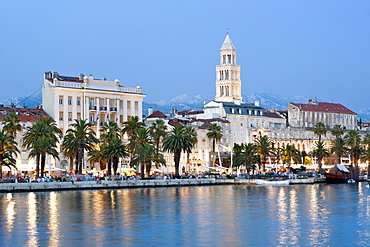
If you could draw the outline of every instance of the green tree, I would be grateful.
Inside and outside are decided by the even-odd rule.
[[[344,134],[344,130],[342,126],[337,124],[338,125],[334,125],[333,129],[331,131],[332,135],[333,135],[337,138],[343,135]]]
[[[283,151],[282,158],[284,163],[286,163],[288,167],[291,167],[292,161],[296,161],[298,156],[298,160],[300,158],[299,153],[299,151],[292,145],[290,145],[288,144]]]
[[[192,146],[193,148],[191,137],[188,136],[184,127],[182,126],[175,126],[173,130],[164,138],[163,143],[163,150],[174,154],[175,170],[175,176],[179,178],[179,169],[181,154],[183,152],[191,152]]]
[[[312,152],[312,155],[316,157],[318,160],[319,169],[319,173],[323,173],[322,165],[322,161],[325,157],[329,157],[330,155],[329,150],[325,148],[325,144],[322,142],[320,141],[315,143],[315,146]]]
[[[108,144],[102,143],[95,146],[95,149],[91,150],[88,154],[89,154],[89,158],[88,160],[94,167],[97,162],[99,165],[100,170],[103,170],[107,168],[107,158],[105,154],[104,153],[104,149],[106,149],[107,145]]]
[[[327,129],[324,123],[323,122],[319,122],[315,124],[314,129],[314,134],[318,135],[319,139],[319,142],[321,142],[321,137],[322,135],[326,135],[327,131]]]
[[[208,127],[208,130],[207,137],[212,140],[212,166],[215,166],[215,155],[216,157],[215,147],[218,141],[219,142],[221,140],[222,136],[222,130],[221,126],[219,126],[215,123]]]
[[[135,153],[134,157],[139,155],[138,154],[137,149],[146,152],[144,156],[140,156],[143,157],[146,155],[152,155],[156,156],[148,151],[158,152],[154,147],[153,144],[154,146],[153,140],[150,135],[150,130],[145,128],[139,128],[137,129],[136,130],[136,134],[137,132],[135,143],[132,144],[136,145],[134,147]],[[144,169],[145,171],[145,165],[146,167],[147,176],[149,177],[151,168],[151,164],[150,159],[145,159],[140,162],[140,167],[141,177],[144,178],[145,174]],[[153,148],[149,149],[147,146],[147,144],[153,147]],[[138,164],[136,161],[135,164]],[[145,148],[142,147],[145,146]]]
[[[332,154],[336,155],[337,159],[337,163],[340,164],[341,162],[341,157],[347,153],[348,153],[349,150],[348,149],[345,145],[345,143],[344,139],[338,136],[336,138],[330,151]]]
[[[358,131],[354,130],[349,130],[345,136],[344,135],[344,140],[347,146],[348,144],[349,148],[350,146],[349,153],[351,156],[351,160],[352,164],[357,165],[355,166],[359,165],[357,164],[362,152],[361,143],[361,137]]]
[[[240,144],[242,145],[235,144],[233,150],[235,155],[234,156],[234,166],[239,167],[244,165],[246,167],[247,173],[249,176],[252,166],[257,163],[259,158],[257,152],[256,153],[257,148],[254,144],[250,143],[246,144]]]
[[[370,144],[370,133],[367,133],[363,138],[363,143],[366,149],[367,148],[368,148]]]
[[[155,149],[157,153],[157,155],[158,157],[161,150],[161,144],[163,140],[163,139],[166,135],[167,126],[165,124],[163,120],[159,119],[156,120],[156,121],[152,123],[152,124],[149,128],[150,134],[154,141],[155,145]],[[155,163],[157,168],[158,168],[159,163]]]
[[[70,162],[69,161],[70,170],[74,170],[72,169],[78,170],[77,161],[76,159],[75,164],[75,168],[73,167],[74,161],[77,156],[78,149],[77,140],[75,137],[73,133],[69,133],[65,135],[62,142],[61,149],[63,153],[64,156],[68,158]]]
[[[121,158],[127,157],[128,155],[125,145],[122,142],[120,138],[116,137],[111,142],[107,144],[106,148],[104,148],[104,155],[108,158],[112,160],[113,172],[114,175],[118,174],[117,173],[118,165],[120,157]],[[108,170],[109,175],[112,175],[109,173],[110,171],[109,167]]]
[[[192,146],[195,146],[198,140],[197,138],[197,134],[194,128],[190,126],[186,126],[188,127],[185,127],[185,135],[186,135],[190,137]],[[187,164],[190,164],[190,152],[187,152]]]
[[[141,173],[142,178],[144,178],[144,166],[146,166],[146,176],[149,177],[150,175],[151,166],[152,162],[165,165],[165,161],[163,156],[161,153],[157,152],[156,147],[149,143],[142,143],[142,144],[136,147],[136,150],[135,155],[132,161],[134,165],[139,164],[140,164],[141,168],[140,167]]]
[[[368,162],[367,172],[368,176],[369,179],[370,173],[370,147],[366,147],[368,148],[365,151],[364,149],[363,156],[360,158],[364,161]]]
[[[131,161],[134,155],[135,151],[135,145],[136,147],[135,141],[137,137],[137,129],[141,128],[145,126],[145,124],[141,122],[139,122],[139,117],[135,116],[130,116],[132,117],[129,117],[128,121],[122,123],[123,127],[121,130],[121,137],[123,137],[126,133],[128,140],[129,144],[128,142],[127,148],[129,153],[130,161],[130,167],[132,166]]]
[[[262,167],[262,171],[265,172],[265,166],[268,156],[270,156],[273,152],[272,141],[266,136],[259,136],[255,141],[256,151],[259,155],[260,156],[260,160]]]
[[[42,117],[36,122],[27,128],[25,134],[23,135],[22,142],[23,142],[22,146],[30,150],[29,157],[34,157],[36,161],[36,177],[44,176],[43,172],[40,175],[40,165],[42,171],[44,171],[45,164],[46,160],[46,155],[49,154],[53,156],[51,149],[53,148],[56,150],[57,143],[59,143],[59,137],[62,133],[54,121],[51,117]],[[49,151],[45,152],[45,147]],[[47,148],[44,146],[50,146]]]
[[[8,115],[2,120],[3,126],[4,131],[9,132],[15,139],[18,131],[19,133],[22,129],[22,127],[20,123],[22,121],[18,118],[20,117],[14,112],[8,112]]]
[[[11,161],[13,157],[14,154],[19,153],[19,149],[18,151],[16,140],[15,142],[13,135],[8,132],[3,131],[5,130],[0,130],[0,178],[2,178],[2,166],[5,165],[6,165],[6,159],[10,160]]]
[[[76,139],[77,151],[76,155],[77,165],[76,173],[81,175],[82,171],[83,161],[85,150],[87,151],[91,151],[96,143],[98,143],[98,141],[95,136],[95,133],[92,128],[92,124],[82,119],[78,120],[76,118],[74,123],[70,124],[70,128],[68,129],[66,133],[67,135],[71,135],[71,138],[75,138]]]
[[[109,144],[113,139],[117,138],[120,138],[120,131],[121,131],[118,125],[115,121],[111,120],[110,120],[100,128],[100,134],[101,132],[100,139],[104,142],[102,143]],[[112,161],[112,159],[111,158],[107,158],[107,160],[108,174],[111,175]],[[102,147],[103,148],[107,147],[106,146],[106,145]]]

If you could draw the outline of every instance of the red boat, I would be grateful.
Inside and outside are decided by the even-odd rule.
[[[358,182],[358,169],[352,166],[349,166],[348,169],[345,165],[337,164],[330,170],[330,172],[329,173],[325,173],[326,181],[328,183],[351,183]]]

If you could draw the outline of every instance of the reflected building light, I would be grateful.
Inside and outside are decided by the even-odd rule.
[[[14,226],[15,210],[15,203],[12,199],[12,194],[10,193],[8,193],[6,197],[8,202],[6,210],[7,212],[7,223],[6,227],[8,232],[11,232]]]
[[[30,246],[37,246],[38,244],[38,238],[37,219],[37,207],[36,194],[32,192],[30,192],[28,196],[28,213],[27,217],[28,225],[28,238],[27,245]]]
[[[57,194],[54,192],[50,192],[49,207],[50,216],[49,217],[49,225],[50,241],[49,245],[58,244],[60,240],[60,233],[59,218],[60,216],[58,210],[58,205]]]

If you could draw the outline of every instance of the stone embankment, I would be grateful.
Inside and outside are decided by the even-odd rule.
[[[116,189],[135,188],[158,187],[169,187],[192,186],[217,185],[251,185],[256,184],[255,179],[219,179],[210,178],[206,179],[177,179],[155,180],[136,180],[102,181],[99,184],[95,181],[77,182],[73,183],[69,182],[57,182],[35,183],[0,183],[0,192],[18,192],[41,191],[71,190],[103,189]],[[323,182],[326,180],[315,179],[292,179],[290,184],[311,184],[319,182]]]

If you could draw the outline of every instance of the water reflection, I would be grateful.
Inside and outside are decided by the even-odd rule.
[[[28,225],[28,234],[27,232],[28,238],[27,245],[30,246],[37,246],[38,244],[39,239],[39,235],[37,227],[37,206],[36,195],[33,191],[28,194],[28,213],[27,217]]]
[[[360,185],[317,185],[273,187],[241,186],[217,186],[141,189],[80,191],[4,194],[0,203],[0,242],[32,246],[43,244],[50,246],[75,245],[137,245],[141,246],[162,245],[187,245],[202,246],[206,245],[257,246],[275,245],[286,246],[337,246],[350,245],[365,246],[370,240],[369,232],[370,208],[369,188]]]

